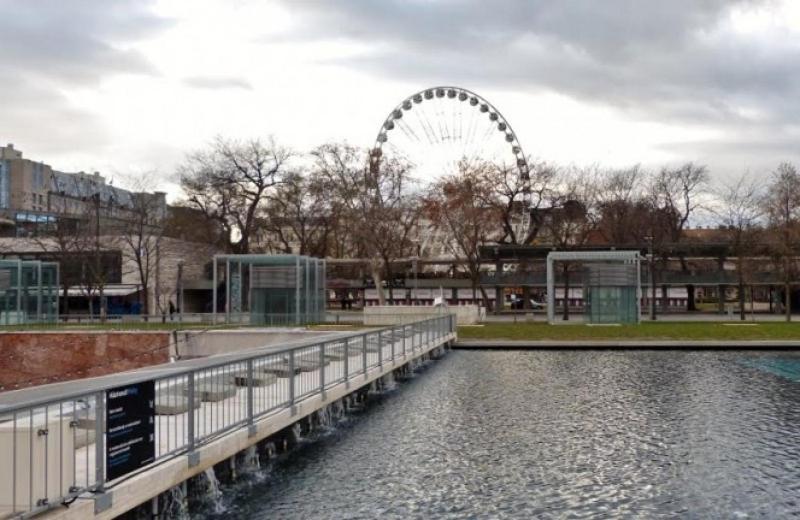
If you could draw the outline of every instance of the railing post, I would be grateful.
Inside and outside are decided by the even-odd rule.
[[[349,387],[349,338],[345,338],[344,343],[344,355],[343,364],[344,376],[346,384],[346,387]]]
[[[187,442],[188,464],[190,468],[198,464],[199,460],[195,451],[196,440],[195,393],[195,374],[192,370],[187,376],[187,397],[188,401],[187,434]]]
[[[403,324],[405,325],[402,325],[402,353],[405,358],[406,352],[406,347],[407,329],[407,325]]]
[[[105,474],[105,439],[104,434],[105,406],[105,391],[100,391],[95,394],[95,475],[96,485],[95,490],[98,492],[104,492]],[[32,467],[29,471],[33,471]]]
[[[367,379],[367,334],[365,333],[362,337],[362,361],[363,363],[362,368],[364,376],[364,379]]]
[[[252,358],[247,360],[247,391],[246,395],[247,403],[247,420],[249,431],[249,436],[254,436],[256,433],[254,422],[254,362]]]
[[[289,377],[289,403],[291,410],[291,415],[294,415],[296,413],[295,406],[295,369],[294,371],[295,363],[294,350],[290,350],[289,353],[288,367]]]
[[[430,320],[426,320],[425,324],[426,340],[426,348],[428,347],[431,341],[431,337]]]
[[[325,400],[325,342],[322,342],[319,347],[320,351],[320,392],[323,400]]]
[[[391,329],[391,334],[390,338],[391,342],[391,358],[393,365],[395,362],[395,328],[394,325]]]
[[[383,363],[383,331],[379,330],[378,333],[378,363],[379,367],[382,367]]]

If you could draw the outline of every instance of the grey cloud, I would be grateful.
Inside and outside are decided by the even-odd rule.
[[[225,89],[236,88],[248,90],[252,90],[252,85],[246,80],[242,78],[232,77],[202,76],[197,76],[183,79],[183,83],[189,86],[197,88],[214,89]]]
[[[704,0],[654,0],[576,1],[512,0],[496,2],[477,0],[427,2],[353,0],[302,2],[283,0],[304,31],[280,37],[315,40],[344,37],[367,44],[373,50],[346,62],[379,75],[419,81],[421,87],[444,79],[467,87],[532,91],[555,91],[581,100],[614,107],[628,114],[631,118],[680,124],[724,127],[732,136],[730,146],[738,146],[737,136],[760,131],[751,138],[765,141],[800,113],[800,66],[800,47],[777,36],[767,44],[755,39],[738,38],[718,29],[734,7],[770,6],[769,0]],[[741,108],[756,109],[757,118]],[[790,140],[782,151],[792,152]]]
[[[7,140],[17,141],[19,146],[50,152],[81,146],[85,149],[102,146],[105,138],[105,131],[95,117],[70,105],[61,90],[73,86],[95,86],[106,76],[123,73],[142,74],[158,74],[145,57],[129,48],[128,44],[150,36],[166,28],[171,22],[151,13],[151,0],[79,0],[67,2],[58,0],[14,1],[0,0],[0,99],[3,105],[0,132]]]
[[[124,72],[153,74],[154,70],[144,57],[137,53],[123,48],[125,44],[147,37],[166,27],[170,22],[150,13],[151,1],[126,0],[110,2],[102,0],[80,0],[73,2],[46,0],[31,2],[0,1],[0,46],[3,50],[3,59],[0,66],[10,72],[31,77],[80,84],[93,83],[106,74]]]

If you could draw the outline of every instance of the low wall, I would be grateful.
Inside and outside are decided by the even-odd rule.
[[[104,375],[167,362],[170,358],[170,334],[166,332],[151,332],[64,331],[60,332],[0,332],[0,391],[4,391],[50,383]]]
[[[484,309],[476,305],[451,306],[445,307],[421,306],[404,306],[369,306],[364,308],[364,325],[372,326],[393,325],[406,323],[444,314],[455,314],[458,325],[478,324],[485,315]]]
[[[183,359],[209,356],[277,345],[284,346],[288,343],[330,335],[331,331],[312,331],[302,328],[270,328],[266,329],[217,330],[201,331],[179,331],[176,347],[177,358]]]

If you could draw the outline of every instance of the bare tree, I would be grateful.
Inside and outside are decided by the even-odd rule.
[[[761,206],[762,196],[761,183],[745,174],[731,183],[724,184],[718,195],[720,205],[716,212],[719,216],[722,224],[729,234],[730,250],[736,258],[736,265],[740,319],[745,321],[745,284],[748,272],[747,257],[751,255],[755,247],[759,220],[763,213]]]
[[[457,173],[442,179],[432,185],[424,202],[425,213],[435,227],[443,232],[445,246],[455,258],[466,266],[474,295],[479,287],[485,308],[489,308],[488,296],[480,282],[480,273],[481,261],[480,248],[490,243],[498,229],[496,223],[500,211],[497,205],[485,203],[492,198],[494,187],[488,182],[487,171],[492,165],[471,165],[461,161]]]
[[[795,245],[800,237],[800,175],[793,164],[784,162],[773,172],[767,195],[764,199],[764,206],[773,238],[770,241],[770,250],[783,277],[785,314],[787,322],[791,320],[791,282],[796,272],[795,258],[796,252]]]
[[[524,181],[517,165],[497,164],[484,168],[487,183],[491,189],[486,200],[482,202],[486,205],[490,204],[497,207],[496,214],[502,228],[502,235],[497,242],[515,244],[528,244],[538,235],[538,228],[534,223],[522,238],[517,235],[517,225],[520,221],[524,192]],[[541,205],[552,186],[557,173],[557,168],[549,163],[529,159],[529,185],[531,196],[530,211],[536,211]]]
[[[706,166],[688,162],[676,168],[663,168],[652,178],[651,192],[654,198],[655,207],[671,215],[669,238],[673,243],[679,243],[683,231],[686,227],[690,218],[702,205],[702,195],[708,190],[709,176]]]
[[[56,215],[44,234],[38,233],[32,239],[41,250],[45,252],[53,260],[59,262],[59,281],[62,294],[60,313],[69,314],[69,289],[74,286],[80,284],[80,275],[74,268],[75,263],[69,261],[74,258],[79,258],[88,252],[80,250],[84,242],[81,238],[81,224],[75,216],[69,214],[68,202],[64,198],[48,196],[48,210]]]
[[[558,249],[568,249],[585,245],[597,229],[598,217],[596,209],[598,182],[598,171],[594,168],[579,170],[575,169],[561,173],[559,190],[550,192],[547,215],[542,219],[542,230],[550,244]],[[564,299],[563,320],[569,320],[569,305],[570,273],[575,266],[569,262],[563,262],[561,266],[564,283]]]
[[[648,187],[649,203],[651,207],[649,239],[656,255],[661,255],[662,269],[666,262],[666,253],[661,246],[666,243],[677,245],[681,240],[691,217],[702,207],[703,197],[708,190],[709,174],[706,166],[689,162],[675,168],[663,168],[652,177]],[[694,310],[694,285],[688,284],[687,291],[689,310]],[[680,255],[681,270],[687,273],[689,269],[685,256]],[[651,270],[651,276],[655,278],[655,266]],[[655,279],[650,282],[655,293]]]
[[[381,160],[379,167],[368,167],[365,154],[361,150],[345,144],[326,144],[311,152],[315,160],[315,168],[323,180],[327,195],[335,200],[333,204],[337,207],[342,219],[349,220],[354,229],[352,237],[357,252],[368,259],[371,273],[375,284],[380,304],[385,304],[385,294],[383,290],[383,276],[391,267],[392,261],[402,256],[410,242],[406,228],[409,220],[408,213],[414,194],[407,165],[398,160],[386,157]]]
[[[314,172],[304,174],[295,171],[286,175],[283,182],[269,198],[264,217],[263,228],[268,234],[276,249],[285,253],[295,253],[323,257],[327,256],[328,245],[336,217],[329,202],[330,199],[324,187],[324,180],[320,178],[318,173]]]
[[[99,310],[101,320],[105,321],[106,317],[105,296],[105,289],[111,278],[111,274],[105,261],[108,250],[113,249],[117,246],[117,237],[113,235],[104,235],[103,216],[112,214],[113,208],[113,200],[103,200],[100,192],[95,192],[89,199],[84,207],[84,214],[81,219],[83,223],[78,234],[77,249],[86,253],[86,261],[81,263],[81,288],[89,302],[90,315],[94,316]],[[94,300],[97,296],[100,309],[95,309]]]
[[[166,207],[162,194],[145,192],[145,188],[152,187],[157,181],[158,175],[150,173],[133,180],[132,204],[126,213],[126,217],[122,225],[120,240],[123,250],[123,255],[132,261],[141,287],[139,297],[143,315],[150,315],[150,301],[152,278],[158,269],[158,250],[164,233],[165,211]],[[156,295],[157,305],[161,306],[160,295]]]
[[[629,168],[613,170],[604,174],[598,190],[598,206],[599,218],[598,229],[606,241],[617,246],[633,244],[640,244],[648,233],[646,216],[649,211],[649,206],[646,199],[645,186],[646,173],[638,165]]]
[[[286,172],[286,164],[292,154],[288,149],[279,146],[271,139],[265,143],[257,139],[241,142],[218,137],[207,150],[191,154],[180,168],[181,184],[190,205],[197,208],[210,218],[219,222],[227,236],[227,248],[234,253],[250,253],[258,221],[267,199],[274,187],[281,183]]]

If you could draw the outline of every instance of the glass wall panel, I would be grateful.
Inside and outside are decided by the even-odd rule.
[[[325,310],[324,261],[316,258],[294,255],[223,255],[215,257],[218,271],[225,280],[225,290],[229,320],[238,321],[246,317],[252,325],[293,325],[319,322],[323,320]]]
[[[0,325],[16,325],[30,323],[39,323],[45,321],[56,321],[58,317],[59,279],[58,264],[50,262],[10,260],[0,260]]]
[[[638,266],[632,262],[587,262],[584,273],[585,316],[588,323],[638,323]]]

